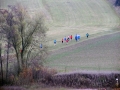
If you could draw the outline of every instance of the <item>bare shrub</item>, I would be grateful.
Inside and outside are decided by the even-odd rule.
[[[40,67],[38,68],[33,68],[33,79],[37,80],[39,83],[39,81],[42,82],[46,82],[46,83],[50,81],[51,81],[51,77],[58,72],[54,69],[50,69],[45,67]]]
[[[35,82],[40,83],[40,82],[44,83],[42,82],[47,83],[48,83],[52,80],[51,77],[58,72],[54,69],[50,69],[45,67],[40,66],[42,67],[31,68],[27,68],[23,69],[23,71],[18,75],[20,76],[15,76],[11,74],[9,78],[12,83],[12,84],[17,85],[28,85]]]

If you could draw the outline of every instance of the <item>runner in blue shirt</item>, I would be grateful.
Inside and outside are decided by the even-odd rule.
[[[66,41],[66,37],[64,37],[64,41]]]
[[[56,45],[56,40],[54,40],[54,45]]]
[[[75,37],[76,43],[78,39],[77,34],[76,33]]]
[[[77,35],[78,40],[80,40],[80,35]]]
[[[86,35],[87,39],[89,36],[88,32]]]
[[[42,44],[40,44],[40,48],[42,48]]]

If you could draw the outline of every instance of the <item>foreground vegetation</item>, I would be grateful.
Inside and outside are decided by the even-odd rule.
[[[116,79],[116,78],[120,78],[120,74],[115,73],[117,74],[111,73],[113,74],[105,73],[107,74],[99,73],[100,74],[96,73],[92,74],[80,73],[75,73],[71,74],[60,74],[54,75],[50,77],[48,78],[50,79],[46,79],[47,82],[44,81],[44,80],[40,82],[40,81],[36,83],[37,82],[26,84],[25,86],[24,84],[20,86],[22,87],[13,86],[11,87],[5,87],[5,86],[1,88],[20,88],[18,89],[23,88],[27,88],[24,90],[28,89],[29,90],[35,89],[33,90],[50,90],[54,89],[54,90],[58,89],[59,90],[59,89],[66,90],[83,89],[87,89],[89,88],[94,89],[98,88],[99,89],[106,89],[111,90],[115,88],[118,90],[119,90],[120,85],[118,80],[118,83]],[[20,89],[23,90],[25,89]]]

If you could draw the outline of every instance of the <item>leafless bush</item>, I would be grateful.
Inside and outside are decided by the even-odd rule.
[[[116,77],[119,78],[120,78],[120,74],[85,74],[76,73],[72,74],[67,74],[59,75],[55,75],[52,77],[52,81],[53,81],[52,85],[59,86],[64,86],[76,88],[115,88],[116,86],[115,87],[116,83]]]

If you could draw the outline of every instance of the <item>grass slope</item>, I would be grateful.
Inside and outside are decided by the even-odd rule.
[[[61,72],[78,71],[89,71],[105,72],[119,72],[120,70],[120,58],[119,53],[120,49],[120,31],[119,33],[107,35],[101,37],[88,40],[82,42],[75,45],[70,46],[59,50],[53,51],[52,53],[47,60],[48,61],[47,66],[54,68],[55,68]]]
[[[87,32],[91,34],[94,34],[99,32],[103,32],[108,30],[112,30],[114,27],[118,26],[119,22],[119,18],[118,17],[115,13],[114,11],[109,4],[108,4],[106,0],[101,0],[97,1],[95,0],[75,0],[63,0],[57,1],[59,0],[44,0],[44,3],[43,3],[46,9],[49,13],[50,17],[49,22],[50,20],[49,25],[50,29],[47,33],[49,38],[49,40],[57,39],[58,41],[61,40],[62,37],[67,36],[71,34],[75,35],[77,33],[84,37]]]
[[[53,45],[53,40],[56,39],[58,40],[56,41],[61,41],[61,37],[62,38],[65,36],[71,35],[71,34],[75,35],[77,33],[84,37],[87,32],[91,34],[95,34],[101,32],[112,30],[118,26],[120,22],[119,18],[115,12],[106,0],[67,0],[28,0],[1,0],[0,3],[0,7],[4,8],[8,6],[7,5],[15,4],[16,3],[20,3],[27,8],[29,13],[32,15],[36,12],[39,13],[43,13],[44,17],[45,16],[47,27],[48,25],[49,31],[47,31],[48,43],[51,48]]]

